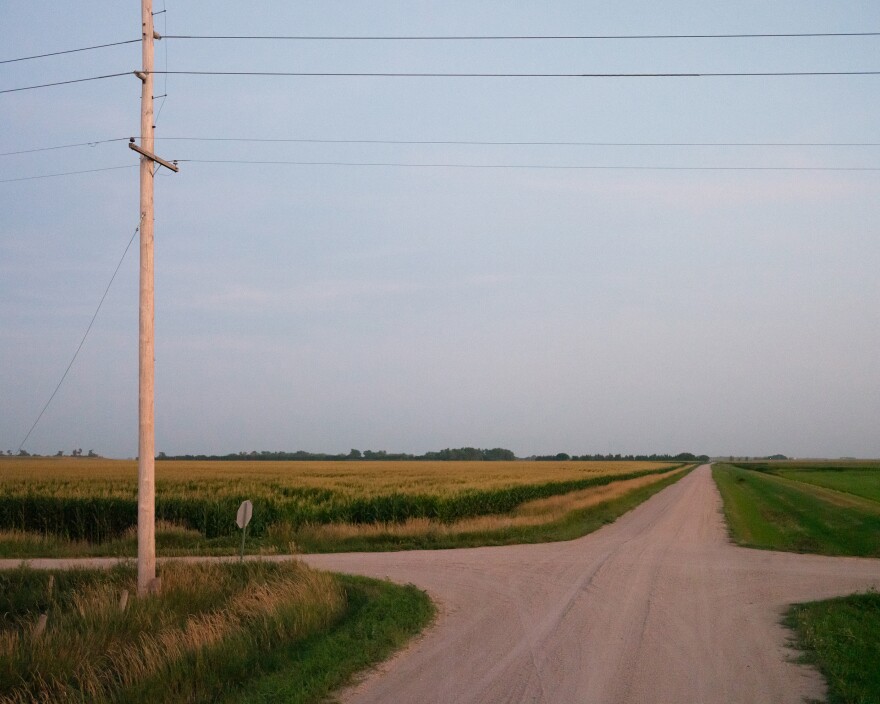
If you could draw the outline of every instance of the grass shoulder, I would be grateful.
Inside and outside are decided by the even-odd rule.
[[[724,509],[732,539],[739,544],[751,547],[797,552],[870,557],[880,557],[880,504],[854,491],[842,492],[816,482],[803,482],[760,468],[753,469],[721,464],[713,466],[713,475],[723,499]],[[858,489],[858,477],[848,477],[835,468],[838,483],[848,482],[851,488]]]
[[[22,569],[0,573],[0,703],[11,704],[38,701],[215,702],[273,701],[318,702],[360,670],[388,656],[431,621],[435,609],[426,595],[416,588],[316,571],[296,562],[278,563],[259,562],[239,564],[170,564],[162,567],[162,595],[142,599],[121,597],[134,591],[135,574],[132,568],[46,572]]]
[[[880,702],[880,594],[873,592],[823,601],[791,606],[786,616],[785,624],[794,630],[796,647],[803,652],[802,660],[816,666],[824,675],[828,684],[828,699],[831,704],[866,704]]]

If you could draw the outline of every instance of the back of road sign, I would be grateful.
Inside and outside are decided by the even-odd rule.
[[[236,523],[240,529],[244,529],[250,521],[253,513],[253,506],[251,500],[244,500],[240,506],[237,513]]]

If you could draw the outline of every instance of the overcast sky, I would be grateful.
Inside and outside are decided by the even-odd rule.
[[[653,170],[181,163],[180,173],[160,172],[156,184],[156,449],[170,454],[260,449],[346,452],[351,448],[419,452],[451,446],[507,447],[518,453],[692,452],[722,454],[880,457],[880,171]],[[157,137],[493,142],[694,143],[880,143],[880,76],[673,78],[434,78],[238,77],[157,75]],[[137,157],[120,142],[0,157],[0,180],[129,165],[113,171],[0,183],[0,450],[17,449],[69,363],[138,220]],[[871,1],[805,2],[259,2],[155,1],[159,33],[190,35],[577,35],[880,32],[880,4]],[[157,44],[157,69],[229,71],[544,73],[880,71],[880,37],[767,39],[472,41],[224,41],[168,39]],[[165,139],[155,149],[167,159],[553,166],[880,167],[879,146],[610,146],[204,142]],[[137,449],[137,246],[131,247],[74,367],[24,447],[40,454],[81,447],[110,456],[135,456]],[[140,83],[128,76],[0,95],[0,152],[138,136]],[[137,0],[78,3],[1,1],[0,60],[137,38],[141,30]],[[0,65],[0,89],[130,71],[140,66],[140,46],[130,45]]]

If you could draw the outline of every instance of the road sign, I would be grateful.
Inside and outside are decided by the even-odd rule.
[[[252,517],[253,511],[253,506],[251,500],[244,500],[238,509],[236,521],[239,528],[244,529],[249,523]]]

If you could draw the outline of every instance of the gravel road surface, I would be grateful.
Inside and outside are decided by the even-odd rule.
[[[342,695],[349,704],[401,702],[454,704],[524,702],[609,704],[798,703],[825,695],[823,680],[813,669],[792,663],[793,653],[786,646],[788,633],[778,622],[789,603],[827,598],[880,586],[880,560],[802,555],[738,548],[729,543],[719,493],[705,465],[612,524],[575,542],[437,551],[303,556],[312,566],[411,583],[426,589],[439,602],[441,614],[436,625],[413,645]]]

